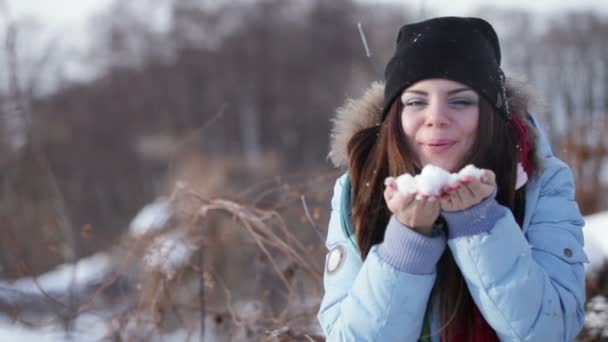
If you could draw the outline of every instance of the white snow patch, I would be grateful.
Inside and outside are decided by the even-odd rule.
[[[172,215],[172,210],[169,202],[166,197],[161,197],[153,202],[148,204],[141,209],[132,221],[130,225],[129,231],[132,236],[141,236],[149,232],[162,229]]]
[[[600,180],[601,184],[606,185],[608,185],[608,159],[606,159],[602,164],[602,165],[600,173]]]
[[[585,266],[588,272],[593,272],[598,270],[603,266],[605,261],[608,256],[608,211],[590,215],[585,217],[585,226],[583,230],[584,236],[585,252],[591,262]]]
[[[107,323],[102,319],[95,315],[89,314],[81,314],[75,320],[72,332],[67,333],[57,324],[44,325],[38,328],[27,326],[17,322],[10,322],[3,319],[0,315],[0,341],[27,341],[46,342],[69,341],[95,342],[105,340],[109,331]]]
[[[598,295],[600,296],[593,297],[587,305],[587,313],[585,316],[585,325],[589,330],[590,335],[594,337],[608,338],[608,302],[604,296]]]
[[[472,165],[468,165],[457,173],[451,173],[439,167],[432,165],[427,165],[422,170],[420,174],[415,176],[408,174],[401,175],[395,179],[398,190],[405,194],[417,193],[422,195],[439,196],[445,187],[455,184],[466,177],[479,179],[483,176],[484,171]],[[390,178],[385,182],[391,182]]]
[[[188,262],[192,253],[196,247],[189,241],[187,236],[180,232],[170,232],[170,233],[156,237],[152,244],[148,248],[144,257],[144,262],[146,269],[150,271],[155,270],[165,274],[168,279],[172,279],[176,272],[176,269]]]
[[[112,265],[110,257],[104,253],[99,253],[94,255],[81,259],[75,264],[63,264],[57,267],[53,270],[39,276],[23,278],[12,281],[0,281],[0,298],[10,301],[15,300],[17,295],[36,295],[41,296],[44,292],[56,294],[57,293],[67,293],[70,289],[75,290],[79,290],[89,284],[101,281],[112,269]]]

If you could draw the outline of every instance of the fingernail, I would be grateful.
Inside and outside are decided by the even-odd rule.
[[[461,183],[466,185],[467,184],[468,184],[472,181],[468,178],[463,178],[462,180],[461,178]]]

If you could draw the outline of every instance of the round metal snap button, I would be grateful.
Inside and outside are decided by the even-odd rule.
[[[335,247],[329,252],[327,260],[327,264],[326,268],[329,275],[337,272],[343,264],[346,256],[346,249],[340,245]]]

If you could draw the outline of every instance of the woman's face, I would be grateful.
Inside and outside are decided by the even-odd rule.
[[[418,82],[406,89],[401,96],[403,107],[401,115],[402,126],[409,146],[416,154],[421,167],[432,164],[454,173],[469,154],[476,139],[479,117],[479,95],[472,89],[460,83],[444,79],[426,79]]]

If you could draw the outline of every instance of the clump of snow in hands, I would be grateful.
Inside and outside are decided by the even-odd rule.
[[[405,174],[398,176],[395,180],[398,190],[404,194],[411,194],[415,193],[419,195],[426,195],[434,197],[440,196],[444,188],[456,184],[464,178],[481,178],[483,174],[482,170],[472,165],[468,165],[457,173],[451,173],[439,167],[432,165],[428,165],[424,167],[419,175],[413,176],[409,174]],[[389,182],[391,178],[386,180]]]
[[[172,279],[179,268],[189,261],[193,251],[195,250],[195,246],[189,241],[186,234],[179,232],[172,232],[167,234],[158,236],[148,248],[144,257],[144,263],[147,270],[152,271],[159,271],[165,275],[168,279]]]

